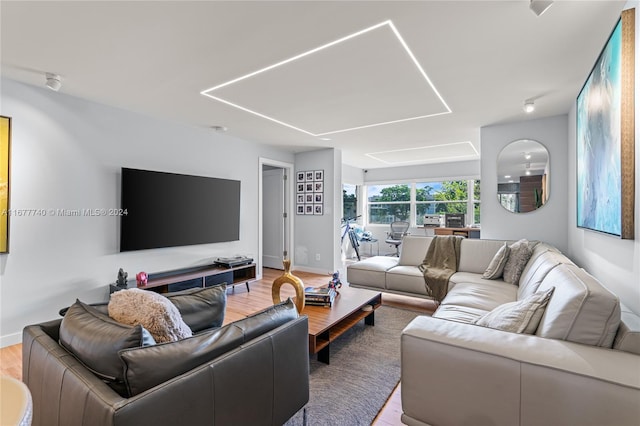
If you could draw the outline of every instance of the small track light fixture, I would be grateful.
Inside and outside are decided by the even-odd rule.
[[[523,109],[525,113],[531,113],[535,111],[535,105],[533,100],[529,99],[530,100],[526,100],[524,103]]]
[[[57,92],[61,87],[62,85],[60,76],[56,74],[46,72],[48,73],[45,74],[46,78],[46,86],[52,90]]]
[[[544,13],[552,6],[553,2],[554,1],[544,0],[530,0],[530,8],[536,16],[540,16]]]

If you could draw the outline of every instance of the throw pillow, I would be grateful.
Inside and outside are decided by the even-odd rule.
[[[126,290],[122,290],[112,294],[108,307],[109,316],[121,323],[132,325],[141,325],[148,330],[158,343],[175,341],[192,336],[192,331],[184,322],[177,307],[165,297],[155,292],[133,288]]]
[[[475,321],[475,324],[486,327],[516,333],[531,334],[535,333],[550,298],[555,287],[537,292],[520,301],[513,302],[502,304]]]
[[[526,239],[522,239],[509,246],[509,254],[503,270],[503,280],[508,283],[514,284],[518,284],[521,274],[530,258],[532,253],[529,243]]]
[[[201,287],[167,294],[165,295],[178,309],[184,321],[189,327],[193,333],[195,333],[212,328],[222,326],[224,319],[227,298],[226,289],[226,284],[222,284],[204,288]]]
[[[506,242],[504,244],[497,252],[494,256],[489,265],[483,274],[482,277],[486,279],[497,279],[502,277],[504,268],[509,256],[510,250]]]
[[[156,345],[152,348],[140,348],[121,351],[120,356],[125,366],[125,376],[129,396],[133,396],[204,364],[210,362],[221,355],[298,317],[298,313],[294,303],[289,298],[287,301],[245,318],[226,325],[221,328],[204,332],[176,342]]]
[[[59,339],[60,344],[71,353],[85,366],[95,374],[119,392],[124,388],[124,374],[118,353],[121,349],[142,347],[156,344],[150,333],[140,325],[132,326],[119,323],[90,306],[77,300],[74,304],[70,306],[60,324]]]

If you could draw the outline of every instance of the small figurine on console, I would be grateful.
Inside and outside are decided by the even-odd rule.
[[[148,276],[146,272],[139,272],[136,276],[137,287],[143,287],[147,285],[148,281]]]
[[[127,286],[127,281],[128,273],[126,272],[121,268],[120,268],[117,276],[116,285],[121,288],[126,288]]]
[[[339,271],[336,271],[336,272],[332,274],[332,278],[328,284],[328,288],[333,288],[336,292],[337,293],[337,289],[342,287],[342,284],[339,277]]]

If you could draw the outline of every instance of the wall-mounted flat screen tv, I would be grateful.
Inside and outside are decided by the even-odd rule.
[[[121,206],[123,213],[121,217],[120,252],[136,250],[233,241],[239,240],[241,181],[125,168],[122,168],[121,185]]]

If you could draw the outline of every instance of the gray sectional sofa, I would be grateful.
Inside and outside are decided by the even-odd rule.
[[[402,421],[409,425],[615,425],[640,425],[640,318],[620,304],[618,297],[555,248],[538,242],[517,283],[510,284],[501,279],[482,279],[482,274],[505,241],[465,239],[461,243],[458,271],[449,280],[448,293],[432,316],[419,316],[406,327],[402,334]],[[347,280],[351,286],[377,289],[388,292],[427,297],[423,275],[418,266],[424,258],[433,237],[408,236],[403,240],[400,258],[375,257],[347,266]],[[554,288],[534,334],[519,334],[481,326],[474,323],[486,314],[507,303],[520,301],[535,293]]]

